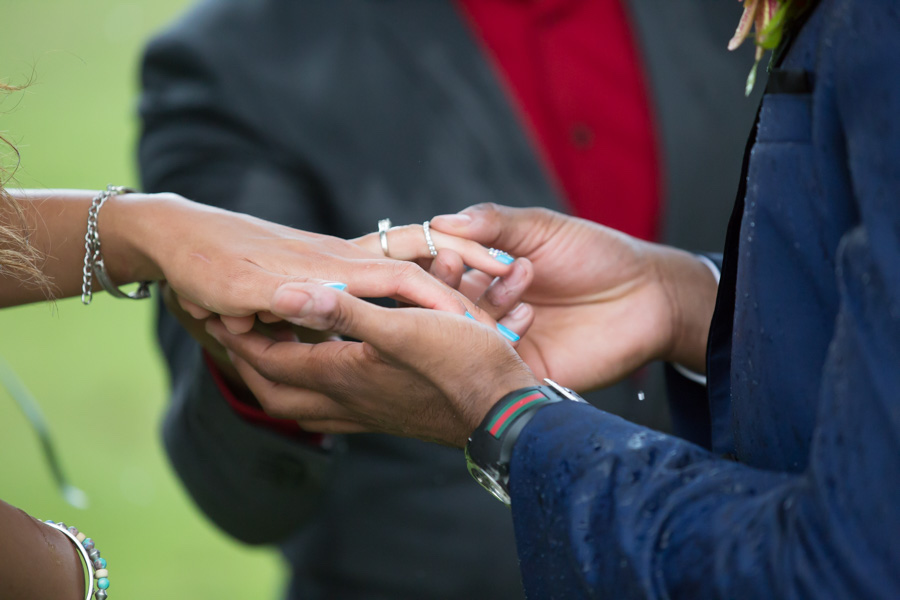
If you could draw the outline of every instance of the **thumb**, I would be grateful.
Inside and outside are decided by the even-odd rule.
[[[476,241],[483,244],[494,245],[501,237],[503,226],[505,207],[491,203],[484,203],[471,206],[456,214],[440,215],[433,217],[430,222],[432,228],[444,233]]]
[[[508,207],[492,203],[485,203],[472,206],[454,215],[442,215],[434,217],[431,221],[431,227],[440,232],[472,240],[481,244],[509,252],[517,256],[526,256],[541,244],[542,232],[546,231],[544,226],[554,220],[554,212],[544,209],[525,209]]]
[[[377,339],[381,336],[387,336],[397,333],[389,310],[357,298],[332,287],[312,283],[290,282],[279,287],[273,296],[271,304],[271,312],[282,319],[297,325],[320,331],[328,331],[362,340]]]

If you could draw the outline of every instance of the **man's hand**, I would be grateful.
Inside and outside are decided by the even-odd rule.
[[[529,259],[534,268],[534,281],[522,299],[534,309],[534,323],[518,348],[522,357],[539,377],[549,377],[573,389],[584,390],[611,384],[653,359],[672,360],[703,373],[705,346],[716,295],[716,283],[710,271],[692,255],[671,248],[644,242],[597,224],[542,209],[516,209],[487,204],[472,207],[459,214],[435,217],[432,221],[433,230],[466,238]]]
[[[266,410],[272,416],[297,419],[307,430],[335,432],[376,431],[462,446],[496,400],[512,390],[536,383],[536,379],[514,350],[508,336],[501,335],[486,314],[474,306],[465,314],[413,308],[388,309],[368,303],[336,290],[315,284],[294,283],[283,286],[273,299],[273,313],[299,326],[351,336],[363,342],[330,341],[317,344],[275,341],[253,332],[235,336],[215,320],[209,320],[206,330],[229,350],[235,367]]]

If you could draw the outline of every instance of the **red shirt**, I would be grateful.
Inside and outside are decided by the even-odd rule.
[[[658,232],[661,181],[654,128],[646,82],[635,41],[621,0],[456,0],[461,10],[497,71],[533,143],[573,214],[607,225],[643,239],[655,240]],[[219,388],[230,405],[243,419],[314,444],[322,442],[321,436],[304,433],[295,422],[271,418],[258,406],[250,406],[233,395],[210,361],[206,361]]]
[[[645,75],[622,0],[457,0],[491,58],[539,152],[575,215],[607,225],[643,239],[656,240],[660,210],[660,177],[654,128]]]

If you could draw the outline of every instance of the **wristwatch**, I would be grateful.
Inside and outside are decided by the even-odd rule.
[[[587,402],[574,392],[549,379],[544,379],[545,385],[518,389],[506,395],[495,404],[469,439],[465,449],[468,470],[475,480],[499,500],[508,506],[511,502],[509,492],[509,464],[514,446],[521,431],[539,409],[550,404],[564,401]]]

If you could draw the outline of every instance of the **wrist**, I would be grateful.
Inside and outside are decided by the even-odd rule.
[[[707,340],[718,288],[718,280],[704,260],[693,254],[681,250],[669,249],[660,264],[660,277],[670,312],[669,321],[671,325],[667,341],[659,358],[669,362],[677,363],[697,373],[705,373],[705,363]]]
[[[151,194],[131,193],[110,198],[105,204],[98,221],[104,261],[114,282],[119,285],[139,281],[156,281],[166,278],[161,268],[159,256],[161,252],[172,251],[166,242],[167,238],[171,238],[171,227],[176,219],[171,218],[172,211],[183,199],[173,194]]]
[[[500,398],[505,398],[516,390],[540,385],[539,381],[527,367],[523,367],[521,374],[517,373],[513,376],[506,378],[500,382],[493,381],[489,390],[482,391],[477,402],[470,403],[474,407],[470,412],[467,431],[469,435],[481,424],[485,421],[489,413],[496,408]]]
[[[566,401],[585,402],[578,395],[548,379],[544,379],[546,385],[535,385],[517,389],[505,395],[494,404],[471,436],[465,449],[465,454],[470,475],[505,505],[510,505],[509,486],[510,463],[515,445],[521,433],[539,410],[550,404]]]

